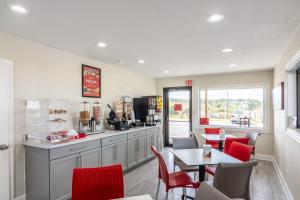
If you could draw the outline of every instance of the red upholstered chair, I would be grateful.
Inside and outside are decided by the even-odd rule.
[[[250,138],[247,137],[243,138],[237,138],[230,137],[226,138],[224,146],[224,153],[228,153],[231,143],[235,141],[240,143],[248,145],[249,143]]]
[[[72,196],[72,200],[104,200],[120,198],[124,198],[124,187],[122,167],[121,165],[111,165],[113,166],[108,166],[96,168],[77,168],[73,170]]]
[[[219,131],[222,129],[218,128],[206,128],[205,129],[204,128],[205,134],[219,134]],[[217,148],[219,147],[219,143],[218,141],[210,140],[206,140],[206,144],[210,144],[212,147],[213,148]]]
[[[200,117],[200,125],[209,125],[209,118],[204,117]]]
[[[249,145],[240,143],[241,142],[233,141],[231,144],[227,153],[229,155],[244,162],[246,162],[250,161],[252,152],[253,151],[253,147]],[[214,167],[209,167],[208,165],[205,169],[208,174],[214,175],[215,173],[216,168]]]
[[[236,158],[244,162],[246,162],[250,160],[253,149],[253,147],[249,145],[244,144],[234,141],[233,141],[230,146],[227,154],[231,155],[231,156]]]
[[[155,154],[158,159],[159,165],[159,172],[158,176],[159,180],[155,199],[157,199],[159,191],[161,179],[163,181],[166,187],[166,199],[168,199],[168,193],[171,189],[180,187],[183,188],[184,193],[182,194],[186,195],[186,188],[197,188],[201,185],[200,184],[199,182],[194,182],[190,176],[185,172],[183,171],[179,171],[171,173],[169,173],[165,162],[162,156],[156,149],[152,144],[151,149],[154,154]]]

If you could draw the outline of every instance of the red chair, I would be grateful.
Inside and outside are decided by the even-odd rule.
[[[204,117],[200,117],[200,125],[209,125],[209,118]]]
[[[244,162],[246,162],[250,161],[251,156],[253,149],[253,147],[249,145],[240,143],[241,142],[233,141],[231,144],[227,153],[229,155]],[[205,169],[208,174],[214,175],[215,173],[216,168],[214,167],[212,167],[206,166]]]
[[[244,138],[235,138],[230,137],[226,138],[224,146],[224,153],[228,153],[228,151],[232,142],[236,141],[237,142],[248,145],[249,143],[249,141],[250,139],[246,137]]]
[[[244,162],[250,161],[251,156],[253,149],[253,147],[249,145],[244,144],[234,141],[231,144],[227,154],[231,155],[231,156],[236,158]]]
[[[156,198],[154,199],[157,199],[159,191],[161,179],[163,181],[166,187],[166,199],[168,199],[168,193],[170,189],[181,187],[183,188],[183,193],[186,197],[186,188],[192,188],[196,189],[200,186],[200,182],[194,182],[190,176],[185,172],[183,171],[179,171],[171,173],[169,173],[166,165],[164,160],[162,156],[156,149],[152,144],[151,148],[152,152],[157,156],[159,164],[159,172],[158,176],[159,180],[157,189],[156,194]]]
[[[219,131],[222,129],[218,128],[205,128],[204,131],[205,129],[205,134],[219,134]],[[209,144],[213,147],[211,148],[215,148],[218,149],[219,147],[219,141],[210,140],[206,140],[206,144]]]
[[[73,169],[72,195],[72,200],[104,200],[120,198],[124,198],[124,187],[122,167],[121,165],[111,165],[113,166],[108,166],[96,168],[83,168]]]

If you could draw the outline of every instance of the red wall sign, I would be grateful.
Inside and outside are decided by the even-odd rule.
[[[191,87],[193,83],[193,81],[191,80],[186,80],[186,86],[190,86]]]
[[[174,105],[174,111],[177,112],[182,111],[182,104],[176,103]]]
[[[93,67],[85,65],[82,65],[82,96],[85,97],[89,97],[100,98],[101,96],[101,70],[98,68]]]

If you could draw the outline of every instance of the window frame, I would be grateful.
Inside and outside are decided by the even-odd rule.
[[[201,113],[201,90],[220,90],[241,89],[246,89],[263,88],[264,92],[263,93],[263,126],[262,128],[256,127],[239,127],[228,125],[200,125],[198,121],[199,130],[200,129],[202,129],[206,127],[218,127],[226,129],[224,130],[235,131],[243,131],[245,132],[258,131],[261,133],[268,133],[270,132],[271,114],[270,116],[271,108],[271,100],[270,87],[270,83],[259,83],[253,84],[255,83],[249,84],[227,85],[219,86],[201,87],[199,86],[197,91],[198,93],[198,100],[197,98],[198,106],[198,114],[197,112],[198,119],[200,119]]]

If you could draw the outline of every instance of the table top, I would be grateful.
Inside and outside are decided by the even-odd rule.
[[[137,196],[128,197],[117,199],[118,200],[154,200],[152,198],[148,193],[147,195],[143,195]]]
[[[225,134],[225,137],[221,138],[219,134],[201,134],[202,137],[207,140],[219,141],[223,141],[226,140],[227,137],[231,137],[236,138],[236,136],[229,134]]]
[[[229,155],[217,150],[212,148],[211,151],[211,156],[209,157],[203,156],[203,149],[181,149],[173,150],[173,154],[179,159],[187,165],[191,166],[210,165],[216,165],[220,163],[241,163],[243,162]]]

